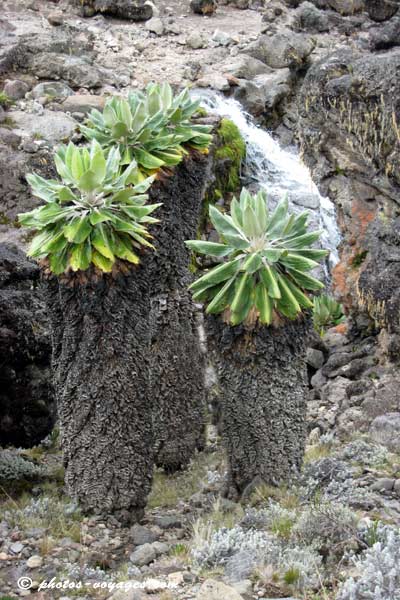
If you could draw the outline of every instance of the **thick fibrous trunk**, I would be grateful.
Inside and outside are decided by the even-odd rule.
[[[153,302],[152,316],[153,320],[152,331],[156,332],[151,348],[152,362],[154,366],[151,372],[151,389],[155,405],[154,420],[156,466],[162,467],[167,471],[174,471],[188,465],[196,450],[204,447],[205,413],[204,382],[204,360],[198,339],[198,325],[192,302],[185,289],[172,293],[158,296]]]
[[[102,514],[113,514],[124,523],[134,522],[141,517],[151,485],[153,457],[152,418],[151,395],[148,388],[149,370],[149,312],[150,304],[145,266],[122,275],[96,275],[92,272],[57,280],[53,278],[48,281],[48,303],[53,325],[53,350],[54,376],[66,475],[67,492],[78,500],[83,509]]]
[[[151,191],[152,200],[163,203],[157,215],[161,220],[154,232],[156,250],[149,273],[152,296],[151,327],[152,344],[151,357],[151,386],[154,399],[154,428],[156,463],[167,471],[174,471],[187,465],[197,449],[204,446],[205,400],[205,361],[200,345],[196,322],[196,311],[187,287],[193,277],[189,270],[190,253],[184,244],[185,240],[195,238],[203,208],[205,190],[210,178],[211,160],[202,154],[193,154],[175,169],[172,176],[155,184]]]
[[[304,452],[306,429],[305,424],[307,375],[305,360],[305,349],[309,324],[307,320],[285,323],[278,327],[262,327],[250,331],[241,326],[233,327],[225,325],[220,317],[209,316],[206,320],[208,347],[217,370],[222,414],[222,435],[228,458],[228,494],[234,498],[262,482],[273,485],[288,481],[300,468]]]

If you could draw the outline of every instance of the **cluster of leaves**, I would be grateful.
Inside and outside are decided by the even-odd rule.
[[[136,264],[140,261],[136,251],[143,246],[151,246],[147,225],[158,221],[150,215],[160,204],[146,205],[148,197],[146,193],[154,177],[144,179],[134,160],[122,171],[118,147],[111,148],[107,155],[98,142],[94,139],[89,148],[80,148],[71,143],[67,146],[61,146],[55,154],[56,168],[61,180],[46,180],[35,174],[26,176],[34,195],[43,200],[45,204],[29,212],[19,215],[20,224],[36,229],[36,233],[29,248],[28,255],[37,259],[48,259],[51,272],[61,274],[69,268],[75,271],[88,269],[91,263],[104,272],[109,272],[117,258]]]
[[[146,192],[154,179],[153,175],[160,167],[172,167],[178,164],[187,152],[184,144],[205,152],[211,141],[210,127],[192,123],[191,119],[198,109],[200,101],[192,101],[187,90],[174,97],[170,84],[150,84],[145,91],[130,94],[128,99],[114,97],[107,102],[103,113],[93,110],[86,124],[80,128],[90,142],[90,148],[79,148],[71,143],[58,149],[55,156],[56,168],[61,180],[46,180],[35,174],[26,176],[34,195],[45,201],[45,205],[19,216],[20,224],[37,229],[27,255],[40,259],[47,259],[52,273],[60,274],[70,269],[74,271],[87,270],[91,263],[104,272],[110,272],[117,258],[136,264],[140,261],[137,250],[144,246],[152,247],[146,226],[157,221],[150,215],[160,204],[147,205]]]
[[[144,92],[130,93],[127,99],[115,97],[108,100],[102,113],[96,110],[92,111],[85,125],[80,126],[82,133],[90,140],[95,139],[104,147],[118,146],[122,159],[122,164],[130,164],[134,158],[143,173],[148,174],[162,167],[172,167],[180,163],[187,151],[184,144],[203,151],[207,149],[212,139],[209,126],[192,123],[191,119],[199,108],[200,100],[192,100],[187,89],[174,97],[170,84],[166,83],[160,85],[151,83]]]
[[[329,328],[338,325],[344,321],[345,317],[343,311],[343,306],[331,296],[324,294],[314,297],[313,310],[313,321],[315,330],[322,334]]]
[[[231,214],[224,214],[212,205],[209,211],[210,218],[221,239],[220,243],[196,240],[186,241],[188,247],[199,253],[218,258],[225,258],[224,262],[213,267],[190,286],[196,300],[207,303],[207,313],[220,313],[229,309],[229,320],[232,325],[238,325],[249,317],[257,317],[262,324],[271,325],[274,312],[294,320],[302,310],[313,308],[313,303],[306,292],[324,288],[322,283],[307,273],[319,265],[317,261],[328,255],[325,250],[311,248],[312,244],[319,239],[320,232],[307,232],[308,211],[298,215],[288,214],[288,200],[284,198],[272,213],[268,212],[266,194],[262,191],[253,196],[243,188],[239,201],[234,197],[231,204]]]

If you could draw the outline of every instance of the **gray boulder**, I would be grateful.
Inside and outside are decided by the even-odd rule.
[[[34,98],[38,98],[46,96],[52,99],[62,99],[66,98],[74,93],[72,89],[66,84],[61,82],[55,81],[48,81],[36,85],[32,90],[32,95]]]
[[[18,100],[24,98],[25,94],[29,91],[30,87],[26,82],[19,80],[7,80],[4,86],[3,90],[6,95],[13,100]]]
[[[266,111],[270,111],[276,107],[291,91],[291,73],[289,69],[282,69],[271,73],[261,74],[254,77],[253,81],[242,80],[235,92],[235,97],[243,104],[247,111],[256,116]]]
[[[306,360],[307,364],[317,370],[321,368],[323,366],[324,362],[324,354],[319,350],[312,348],[307,348],[306,355]]]
[[[145,544],[138,546],[134,552],[130,556],[130,562],[139,567],[149,564],[155,560],[157,556],[156,550],[151,543],[145,543]]]
[[[41,115],[34,115],[21,111],[9,111],[9,117],[13,120],[15,130],[20,132],[23,137],[38,137],[52,143],[68,140],[73,134],[78,124],[70,117],[59,111],[52,111],[45,109]]]
[[[138,546],[146,544],[152,543],[158,540],[159,536],[158,534],[154,532],[150,529],[139,524],[135,524],[130,531],[132,536],[132,540],[135,545]]]
[[[328,0],[329,6],[337,12],[345,16],[354,14],[361,11],[365,8],[364,0]]]
[[[32,58],[30,62],[30,68],[37,76],[43,79],[62,79],[74,88],[86,87],[90,89],[100,87],[104,83],[101,70],[92,64],[89,58],[84,56],[72,56],[61,54],[42,53]]]
[[[371,43],[372,47],[376,50],[380,50],[389,49],[396,46],[400,46],[400,16],[396,15],[386,23],[371,34]]]
[[[275,69],[283,68],[287,67],[292,69],[296,69],[304,66],[313,51],[315,44],[311,37],[288,30],[274,35],[262,35],[254,42],[247,47],[245,52],[251,56],[263,62],[269,66]]]
[[[398,12],[400,4],[399,0],[365,0],[366,9],[370,18],[378,22],[385,21],[389,19]]]
[[[84,94],[75,94],[65,99],[61,106],[62,110],[73,113],[80,113],[85,114],[90,113],[92,109],[96,109],[100,111],[104,109],[106,99],[104,96]]]
[[[242,54],[235,57],[231,57],[221,65],[221,72],[226,73],[240,79],[252,80],[255,76],[271,73],[272,69],[263,62],[251,56],[244,54]]]
[[[326,13],[317,8],[315,5],[308,1],[302,3],[298,9],[296,17],[298,28],[301,30],[313,32],[324,32],[329,30],[329,18]]]

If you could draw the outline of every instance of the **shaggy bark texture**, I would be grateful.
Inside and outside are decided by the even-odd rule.
[[[177,291],[164,296],[159,296],[153,301],[152,316],[152,330],[156,333],[152,341],[151,350],[152,367],[151,372],[151,389],[155,406],[154,419],[154,429],[156,464],[168,471],[175,471],[188,465],[196,450],[204,448],[205,432],[205,416],[204,357],[199,344],[197,319],[192,301],[185,290]]]
[[[206,320],[208,345],[218,376],[222,417],[221,430],[228,457],[228,485],[227,494],[233,498],[246,494],[262,482],[273,485],[288,481],[300,468],[304,452],[306,429],[306,405],[307,371],[305,360],[305,349],[310,326],[307,320],[285,323],[278,327],[263,327],[250,331],[241,326],[233,327],[225,325],[220,317],[209,316]]]
[[[117,276],[86,273],[86,279],[75,276],[58,281],[55,277],[48,281],[48,304],[53,324],[53,361],[58,411],[66,472],[66,484],[69,494],[78,500],[84,510],[102,514],[113,514],[124,524],[138,520],[142,515],[151,486],[153,458],[152,417],[152,399],[148,389],[149,369],[149,296],[145,265]]]
[[[187,287],[192,279],[190,269],[190,253],[184,244],[185,240],[195,238],[203,209],[205,191],[210,179],[211,161],[209,157],[194,152],[175,169],[173,175],[162,179],[154,185],[151,191],[151,201],[164,203],[157,214],[160,221],[154,232],[156,251],[153,256],[149,274],[152,295],[151,328],[152,343],[151,358],[151,384],[154,401],[154,427],[156,464],[171,472],[186,466],[194,455],[195,449],[204,447],[205,397],[205,364],[197,329],[195,308]]]

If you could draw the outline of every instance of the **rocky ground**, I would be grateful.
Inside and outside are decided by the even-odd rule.
[[[28,596],[39,599],[68,598],[158,599],[237,600],[284,598],[311,600],[366,598],[375,573],[385,573],[382,582],[399,587],[399,577],[392,563],[399,559],[400,481],[400,399],[398,301],[399,249],[399,136],[398,77],[400,16],[396,15],[397,3],[372,0],[272,0],[266,3],[222,2],[210,17],[191,13],[188,2],[155,0],[150,21],[133,22],[103,14],[82,18],[77,7],[64,0],[4,0],[0,20],[0,214],[1,267],[0,294],[0,349],[13,348],[0,378],[7,391],[0,427],[5,443],[36,444],[38,432],[52,429],[54,413],[49,382],[49,336],[35,268],[7,243],[26,244],[15,215],[35,205],[23,176],[30,169],[51,175],[51,149],[61,141],[79,138],[77,127],[91,107],[102,108],[107,94],[122,93],[153,80],[213,89],[234,96],[285,145],[298,142],[320,189],[334,200],[343,237],[340,262],[334,273],[334,286],[351,316],[347,325],[313,341],[307,355],[310,382],[309,411],[309,442],[303,476],[288,489],[261,488],[239,505],[218,498],[226,467],[213,430],[208,447],[187,471],[168,478],[158,471],[144,524],[125,530],[113,518],[106,522],[84,517],[62,491],[63,472],[55,435],[40,446],[2,453],[1,473],[0,598]],[[41,581],[55,578],[87,584],[83,589],[38,589]],[[112,589],[113,584],[144,580],[141,590]],[[32,578],[32,591],[16,589],[20,577]],[[21,334],[20,315],[29,320],[29,337]],[[26,411],[26,397],[36,400]]]

